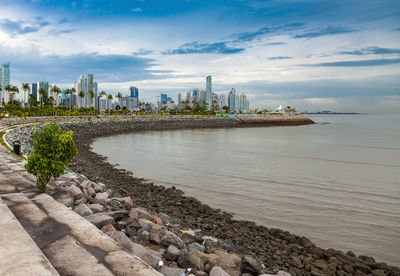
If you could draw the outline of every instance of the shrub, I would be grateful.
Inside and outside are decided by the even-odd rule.
[[[64,173],[66,167],[72,159],[77,154],[77,150],[73,140],[73,131],[65,132],[54,122],[44,127],[43,127],[41,131],[35,132],[33,142],[34,151],[29,155],[27,164],[25,166],[28,172],[36,177],[36,184],[41,191],[46,191],[46,186],[52,177],[56,178]]]

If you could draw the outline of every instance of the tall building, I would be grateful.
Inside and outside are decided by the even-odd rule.
[[[130,86],[130,98],[131,98],[133,102],[133,107],[132,105],[131,109],[138,108],[139,106],[139,93],[138,88],[134,86]]]
[[[228,105],[230,109],[230,110],[235,111],[236,109],[235,104],[236,92],[234,88],[232,88],[228,95]]]
[[[212,79],[211,75],[208,75],[206,78],[206,98],[205,100],[207,104],[208,102],[208,108],[211,108],[212,106]]]
[[[3,63],[5,64],[1,64],[0,75],[0,84],[1,88],[0,93],[0,106],[1,106],[4,99],[5,103],[7,98],[8,100],[8,96],[6,97],[5,93],[5,89],[10,83],[10,63]]]
[[[178,95],[178,108],[181,109],[182,109],[182,95],[180,92]]]
[[[80,107],[84,107],[88,108],[91,106],[96,106],[96,101],[93,100],[98,98],[97,97],[97,90],[98,86],[96,82],[94,82],[94,78],[93,74],[89,74],[88,73],[87,78],[84,78],[82,74],[78,77],[78,81],[74,83],[74,87],[76,91],[76,94],[79,95],[80,91],[84,91],[84,96],[82,100],[82,106]],[[90,91],[94,91],[94,99],[91,98]]]
[[[38,83],[32,83],[31,86],[31,93],[37,100],[38,98]]]
[[[168,101],[168,97],[167,94],[161,94],[161,104],[163,105]]]
[[[40,89],[45,89],[47,97],[48,95],[49,97],[49,91],[50,93],[49,87],[49,83],[44,81],[39,81],[37,84],[37,99],[39,102],[41,97],[40,93]]]

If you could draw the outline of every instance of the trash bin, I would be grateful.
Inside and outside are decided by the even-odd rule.
[[[21,144],[19,140],[15,141],[13,143],[13,150],[15,154],[20,155],[21,145]]]

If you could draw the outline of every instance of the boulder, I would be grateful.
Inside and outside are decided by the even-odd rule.
[[[178,256],[182,254],[182,251],[173,245],[170,245],[164,253],[163,256],[166,260],[171,261],[175,261],[178,257]]]
[[[113,232],[117,231],[112,224],[109,224],[101,228],[101,231],[105,233],[109,232]]]
[[[78,205],[74,208],[74,210],[75,212],[82,216],[87,216],[93,214],[92,210],[85,204],[80,204]]]
[[[171,232],[169,231],[165,231],[165,235],[161,238],[161,244],[162,244],[166,247],[172,244],[173,245],[178,248],[183,249],[185,248],[185,243],[177,236]]]
[[[129,197],[124,197],[123,199],[123,203],[124,207],[126,210],[130,210],[133,206],[133,202],[131,198],[132,197],[127,196]]]
[[[204,246],[196,242],[190,244],[188,244],[187,247],[187,249],[190,251],[198,250],[197,251],[205,252],[205,250],[206,250]]]
[[[167,276],[180,276],[183,272],[184,274],[185,270],[181,268],[172,267],[164,266],[163,266],[160,271],[162,275]]]
[[[238,255],[233,253],[229,253],[224,250],[220,249],[216,249],[214,254],[218,256],[218,257],[216,265],[220,267],[225,271],[231,275],[234,276],[241,276],[241,272],[242,258]]]
[[[206,272],[210,271],[213,266],[218,264],[218,256],[214,254],[206,254],[202,252],[198,251],[192,251],[188,253],[188,259],[191,266],[201,271],[206,271]],[[179,263],[179,259],[180,259],[182,255],[178,257],[178,265]]]
[[[96,193],[94,189],[92,188],[88,188],[87,190],[87,194],[88,193],[90,197],[95,197]]]
[[[108,194],[106,193],[97,193],[94,199],[94,202],[105,206],[107,202]]]
[[[67,192],[71,194],[74,198],[75,199],[79,199],[83,197],[83,193],[79,188],[74,185],[69,186],[62,188]]]
[[[229,276],[231,275],[226,272],[220,267],[216,266],[214,266],[211,270],[209,274],[209,276]]]
[[[85,215],[85,219],[86,219],[100,229],[106,225],[110,224],[110,223],[114,222],[114,219],[111,217],[102,213],[98,213],[86,216]]]
[[[242,259],[242,271],[246,273],[259,274],[263,274],[264,271],[262,270],[264,269],[262,263],[256,256],[250,255],[244,255]]]
[[[96,193],[101,193],[103,190],[101,186],[99,184],[92,182],[92,187]]]
[[[155,267],[159,264],[157,263],[162,260],[158,252],[154,251],[155,250],[148,249],[139,244],[133,243],[124,233],[117,231],[115,232],[108,232],[107,235],[108,235],[113,239],[119,243],[125,248],[140,258],[146,263],[153,267]]]
[[[290,276],[292,275],[287,272],[283,271],[278,271],[276,274],[276,276]]]
[[[103,205],[95,203],[96,204],[89,204],[88,206],[93,213],[98,213],[103,211],[104,207]]]

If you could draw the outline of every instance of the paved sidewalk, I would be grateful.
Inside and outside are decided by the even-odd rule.
[[[85,219],[55,200],[50,196],[39,192],[34,185],[35,179],[25,171],[23,166],[26,161],[10,152],[0,145],[0,275],[87,275],[135,275],[142,276],[162,275],[132,254]]]

